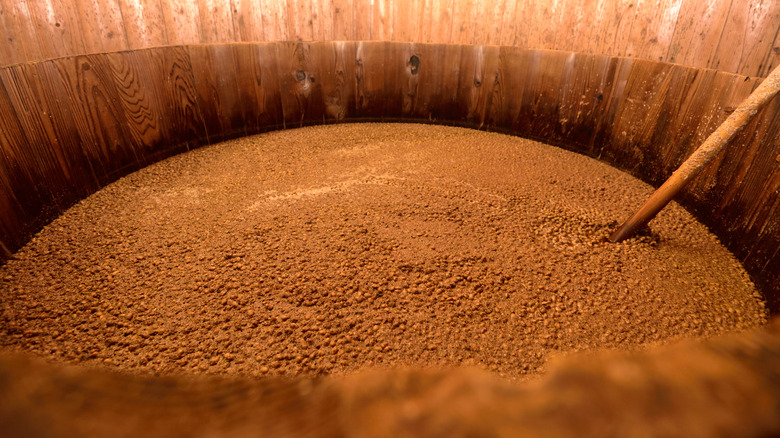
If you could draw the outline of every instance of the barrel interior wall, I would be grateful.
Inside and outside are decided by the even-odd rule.
[[[397,120],[445,123],[504,132],[546,141],[601,159],[657,186],[760,81],[732,74],[665,63],[599,55],[509,47],[371,42],[284,42],[175,46],[63,58],[0,68],[0,237],[4,259],[24,244],[32,234],[70,205],[115,179],[167,156],[222,140],[270,130],[322,123],[374,120]],[[775,102],[760,112],[738,139],[686,190],[681,200],[735,252],[765,292],[773,311],[780,309],[780,103]]]
[[[191,0],[47,0],[0,0],[0,33],[7,36],[0,45],[0,66],[59,57],[171,45],[271,41],[381,41],[450,44],[500,45],[621,56],[714,69],[750,76],[765,76],[780,60],[780,2],[763,0],[661,0],[645,1],[547,0],[446,0],[442,1],[406,0],[369,1],[365,0],[243,0],[221,1]]]

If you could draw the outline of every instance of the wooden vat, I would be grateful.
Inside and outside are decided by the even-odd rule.
[[[119,177],[168,156],[203,145],[264,131],[322,123],[377,120],[441,123],[505,132],[548,142],[598,158],[658,186],[761,80],[719,71],[623,57],[508,47],[380,42],[270,42],[174,46],[74,56],[0,68],[0,207],[0,239],[3,259],[11,256],[33,233],[73,203]],[[739,258],[765,294],[774,312],[780,304],[780,101],[772,102],[678,199],[708,225]]]

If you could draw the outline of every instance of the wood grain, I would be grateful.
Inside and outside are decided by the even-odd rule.
[[[245,135],[244,118],[236,77],[235,64],[232,47],[225,45],[192,45],[187,48],[192,65],[192,73],[197,94],[197,101],[205,123],[207,136],[210,143]]]
[[[170,130],[168,126],[169,118],[162,112],[164,108],[158,86],[165,80],[150,62],[144,51],[127,52],[106,54],[106,58],[125,118],[125,128],[134,145],[139,145],[139,161],[144,165],[148,164],[147,157],[154,157],[158,151],[167,147],[171,139],[167,136]]]
[[[460,75],[458,87],[458,106],[460,110],[459,120],[467,126],[475,128],[484,128],[489,125],[487,112],[493,100],[493,95],[496,87],[499,63],[499,48],[494,46],[463,46],[461,50]]]
[[[355,40],[362,41],[369,41],[374,40],[373,17],[373,10],[370,1],[360,0],[352,0],[351,4],[352,20],[352,24],[354,28],[353,37]]]
[[[703,2],[692,0],[684,0],[681,6],[666,61],[688,65],[711,67],[715,58],[715,54],[722,41],[724,30],[732,2],[721,1],[717,2]]]
[[[477,25],[476,20],[477,4],[480,3],[476,0],[463,0],[454,2],[452,8],[452,15],[457,18],[454,19],[450,31],[450,38],[449,42],[455,44],[480,44],[474,40],[475,30]],[[403,41],[415,41],[414,37],[412,36],[400,40]]]
[[[201,43],[214,43],[235,41],[239,41],[236,37],[233,27],[232,12],[230,3],[222,0],[197,0],[198,10],[199,10],[201,31],[200,31]]]
[[[187,49],[183,47],[167,47],[147,50],[143,52],[154,87],[154,92],[157,96],[162,107],[159,111],[165,121],[168,132],[168,146],[173,153],[191,149],[208,143],[208,138],[204,118],[198,103],[198,95],[193,74],[193,67]]]
[[[448,42],[451,40],[452,24],[453,20],[452,11],[452,0],[432,0],[426,3],[426,8],[425,13],[420,15],[423,17],[421,33],[423,38],[415,41],[424,43],[443,42]],[[380,36],[376,39],[385,39]],[[414,13],[414,8],[411,12]]]
[[[338,42],[334,43],[320,42],[312,45],[311,55],[311,63],[316,69],[316,80],[320,85],[324,108],[323,121],[343,121],[354,116],[355,108],[355,74],[356,44],[352,42]]]
[[[263,21],[262,12],[262,4],[261,0],[231,0],[232,21],[235,34],[235,41],[249,42],[258,41],[264,41]]]
[[[386,92],[389,92],[385,86],[385,70],[386,55],[390,48],[390,43],[378,42],[358,42],[356,46],[355,70],[356,110],[355,114],[357,118],[381,119],[384,115],[384,110],[387,103],[384,98]]]
[[[94,53],[123,50],[127,50],[129,46],[121,9],[118,0],[76,0],[76,4],[86,53]]]
[[[752,76],[765,76],[780,60],[780,3],[766,0],[723,0],[713,1],[679,0],[446,0],[115,0],[0,0],[0,31],[7,35],[6,44],[0,46],[0,66],[54,57],[178,44],[274,41],[385,41],[448,44],[504,45],[523,48],[571,51],[670,62]]]
[[[34,18],[31,13],[26,0],[0,0],[0,28],[3,32],[4,37],[1,45],[9,46],[0,53],[5,58],[7,55],[9,62],[1,65],[24,62],[29,59],[42,59],[43,55],[35,30]]]
[[[42,58],[51,58],[86,53],[82,35],[81,25],[75,0],[38,0],[27,2],[34,23],[36,33],[41,50]]]
[[[263,23],[263,28],[266,41],[280,41],[289,39],[288,29],[287,8],[286,2],[277,0],[262,0],[261,8]]]
[[[680,6],[683,0],[642,0],[637,2],[637,15],[631,28],[631,32],[624,55],[634,57],[656,61],[666,61],[669,48],[679,15]]]
[[[0,77],[4,79],[0,84],[0,120],[3,126],[0,130],[0,146],[2,150],[0,157],[0,216],[0,255],[4,261],[28,240],[32,232],[43,225],[48,218],[45,212],[47,201],[52,202],[49,189],[41,193],[38,185],[41,180],[37,177],[38,167],[35,156],[31,153],[33,149],[28,140],[10,97],[6,91],[4,83],[14,81],[12,68],[0,69]]]
[[[169,44],[192,44],[201,42],[201,29],[199,8],[197,2],[193,0],[165,0],[160,3],[162,9],[164,20],[164,24]]]
[[[431,45],[417,45],[414,55],[419,58],[419,65],[415,74],[418,78],[416,98],[411,108],[411,117],[437,122],[440,121],[457,119],[458,112],[458,84],[460,76],[460,63],[461,51],[459,46]],[[408,65],[408,58],[405,56]]]
[[[37,171],[36,180],[51,186],[52,201],[58,209],[67,207],[73,202],[99,188],[98,180],[88,160],[83,152],[81,137],[73,130],[74,120],[72,116],[73,109],[65,96],[56,70],[52,62],[20,65],[3,70],[1,75],[8,96],[16,113],[26,115],[18,119],[29,145],[25,153],[31,155],[36,162],[36,166],[24,166]],[[52,139],[58,140],[50,145]],[[11,126],[12,133],[16,127]]]
[[[134,49],[167,45],[168,41],[164,15],[161,2],[157,0],[120,0],[120,6],[125,28],[129,48]]]
[[[709,67],[732,72],[743,71],[754,71],[753,75],[766,76],[778,62],[776,58],[771,55],[773,51],[767,53],[766,46],[771,46],[778,34],[780,19],[780,2],[766,1],[768,2],[733,2],[722,33],[719,43]]]
[[[285,128],[296,127],[317,123],[322,123],[325,112],[325,105],[323,97],[321,75],[325,70],[313,64],[311,52],[313,48],[311,43],[294,42],[277,43],[277,74],[281,91],[281,98]],[[332,48],[334,43],[329,43],[325,48]]]
[[[241,44],[233,47],[237,81],[247,134],[254,134],[268,130],[281,129],[283,125],[283,116],[281,90],[278,73],[277,50],[276,45],[271,43],[260,43],[258,44]]]
[[[72,203],[130,171],[180,151],[264,130],[335,121],[384,120],[418,120],[457,124],[538,138],[596,157],[628,171],[650,183],[659,184],[760,80],[718,71],[623,57],[511,47],[379,42],[299,42],[174,46],[125,52],[72,57],[0,68],[0,258],[19,248],[35,230]],[[773,309],[780,310],[780,126],[780,100],[761,111],[748,127],[678,199],[715,231],[767,293]]]
[[[287,8],[288,39],[296,41],[313,41],[313,23],[311,7],[311,2],[308,0],[286,0]]]
[[[333,39],[337,41],[341,41],[356,40],[353,16],[352,0],[333,0]]]
[[[64,93],[70,103],[73,116],[73,125],[81,138],[83,151],[96,175],[99,182],[103,185],[130,171],[140,168],[145,162],[136,142],[128,130],[128,122],[121,104],[120,92],[117,88],[108,59],[105,55],[88,55],[52,61],[58,71]]]
[[[395,31],[394,27],[395,23],[393,6],[390,1],[380,0],[375,0],[372,4],[370,9],[371,29],[371,39],[383,41],[392,41]]]

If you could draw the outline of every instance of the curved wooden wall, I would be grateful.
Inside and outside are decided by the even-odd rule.
[[[170,45],[262,41],[352,41],[371,40],[426,43],[501,45],[538,49],[548,49],[637,58],[719,70],[751,76],[765,76],[780,60],[780,2],[772,0],[306,0],[0,0],[0,34],[5,36],[0,47],[0,66],[59,57]]]
[[[75,202],[121,176],[163,158],[199,146],[267,130],[338,121],[399,120],[445,123],[512,133],[557,144],[606,161],[657,186],[758,83],[756,79],[715,71],[609,56],[489,46],[434,45],[381,42],[322,42],[314,43],[266,43],[176,46],[105,54],[85,55],[0,68],[0,255],[6,259],[46,223]],[[686,191],[680,200],[717,234],[742,261],[767,296],[774,311],[780,310],[780,99],[775,99]]]

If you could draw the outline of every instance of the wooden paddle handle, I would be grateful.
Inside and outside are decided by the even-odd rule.
[[[736,109],[702,144],[648,199],[628,220],[609,236],[610,242],[618,242],[630,237],[639,229],[655,217],[687,183],[700,173],[718,154],[725,146],[755,115],[761,109],[780,91],[780,66],[777,66],[770,74]]]

